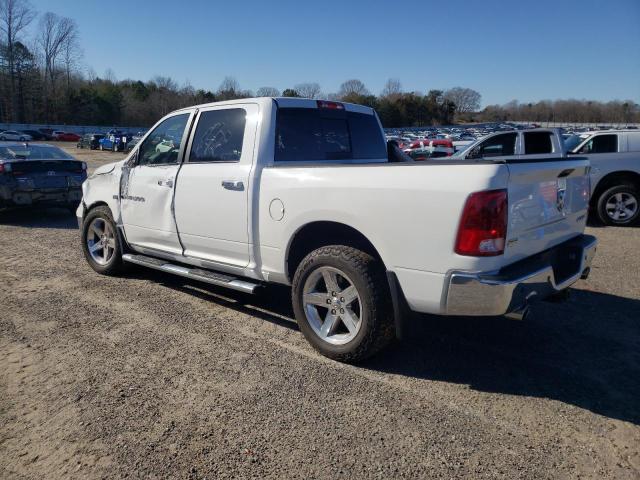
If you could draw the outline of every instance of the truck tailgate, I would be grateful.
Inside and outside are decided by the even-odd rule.
[[[589,163],[586,158],[508,162],[509,175],[508,194],[509,211],[506,243],[504,257],[507,262],[511,263],[552,247],[582,233],[586,224],[589,196]]]

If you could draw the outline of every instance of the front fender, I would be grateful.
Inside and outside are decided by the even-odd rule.
[[[82,185],[83,195],[83,199],[82,204],[84,207],[83,215],[97,205],[104,204],[109,207],[115,220],[117,225],[121,225],[120,216],[120,204],[119,200],[120,180],[122,172],[123,161],[99,167]]]

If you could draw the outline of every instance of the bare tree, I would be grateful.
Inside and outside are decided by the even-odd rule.
[[[357,79],[351,79],[342,83],[339,90],[338,95],[341,98],[357,95],[358,96],[366,96],[370,94],[363,82]]]
[[[45,79],[43,84],[46,104],[50,98],[55,100],[55,89],[56,79],[58,72],[58,65],[64,54],[66,44],[74,44],[77,40],[77,26],[74,20],[66,17],[61,17],[51,12],[46,12],[40,20],[40,32],[37,41],[39,47],[40,47],[45,69],[44,74]],[[47,90],[47,80],[49,83],[50,91]]]
[[[241,89],[238,82],[234,77],[230,76],[226,76],[221,83],[218,90],[222,92],[237,92]]]
[[[321,88],[318,83],[312,82],[314,83],[302,83],[294,86],[294,90],[298,93],[300,97],[312,99],[320,98],[321,94]]]
[[[277,88],[273,87],[262,87],[257,90],[256,95],[258,97],[278,97],[280,96],[280,92]]]
[[[387,80],[387,81],[382,91],[381,96],[384,97],[396,97],[402,93],[402,88],[400,80],[391,78]]]
[[[480,107],[481,97],[480,93],[470,88],[456,87],[447,90],[444,94],[444,99],[453,102],[456,107],[456,113],[466,113],[478,111]]]
[[[0,33],[6,43],[5,48],[5,52],[10,80],[10,93],[12,109],[12,117],[21,120],[22,112],[17,112],[19,105],[16,95],[16,79],[15,64],[16,58],[15,45],[24,29],[32,22],[36,15],[31,6],[27,0],[0,0]]]
[[[64,66],[66,78],[66,84],[67,94],[70,90],[71,76],[72,71],[78,70],[80,65],[80,61],[82,57],[82,52],[79,45],[77,31],[75,31],[65,39],[62,49],[62,59]]]

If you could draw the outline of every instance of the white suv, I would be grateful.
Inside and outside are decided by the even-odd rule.
[[[640,213],[640,131],[626,130],[607,130],[592,132],[583,136],[583,140],[570,153],[589,158],[591,165],[591,209],[604,224],[611,225],[631,225],[638,221]]]

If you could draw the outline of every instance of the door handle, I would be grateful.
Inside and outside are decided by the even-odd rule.
[[[244,185],[242,181],[227,180],[223,180],[221,184],[225,189],[232,190],[241,191],[244,189]]]
[[[165,186],[171,188],[173,187],[173,179],[167,179],[165,180],[158,180],[158,182],[157,182],[159,186]]]

